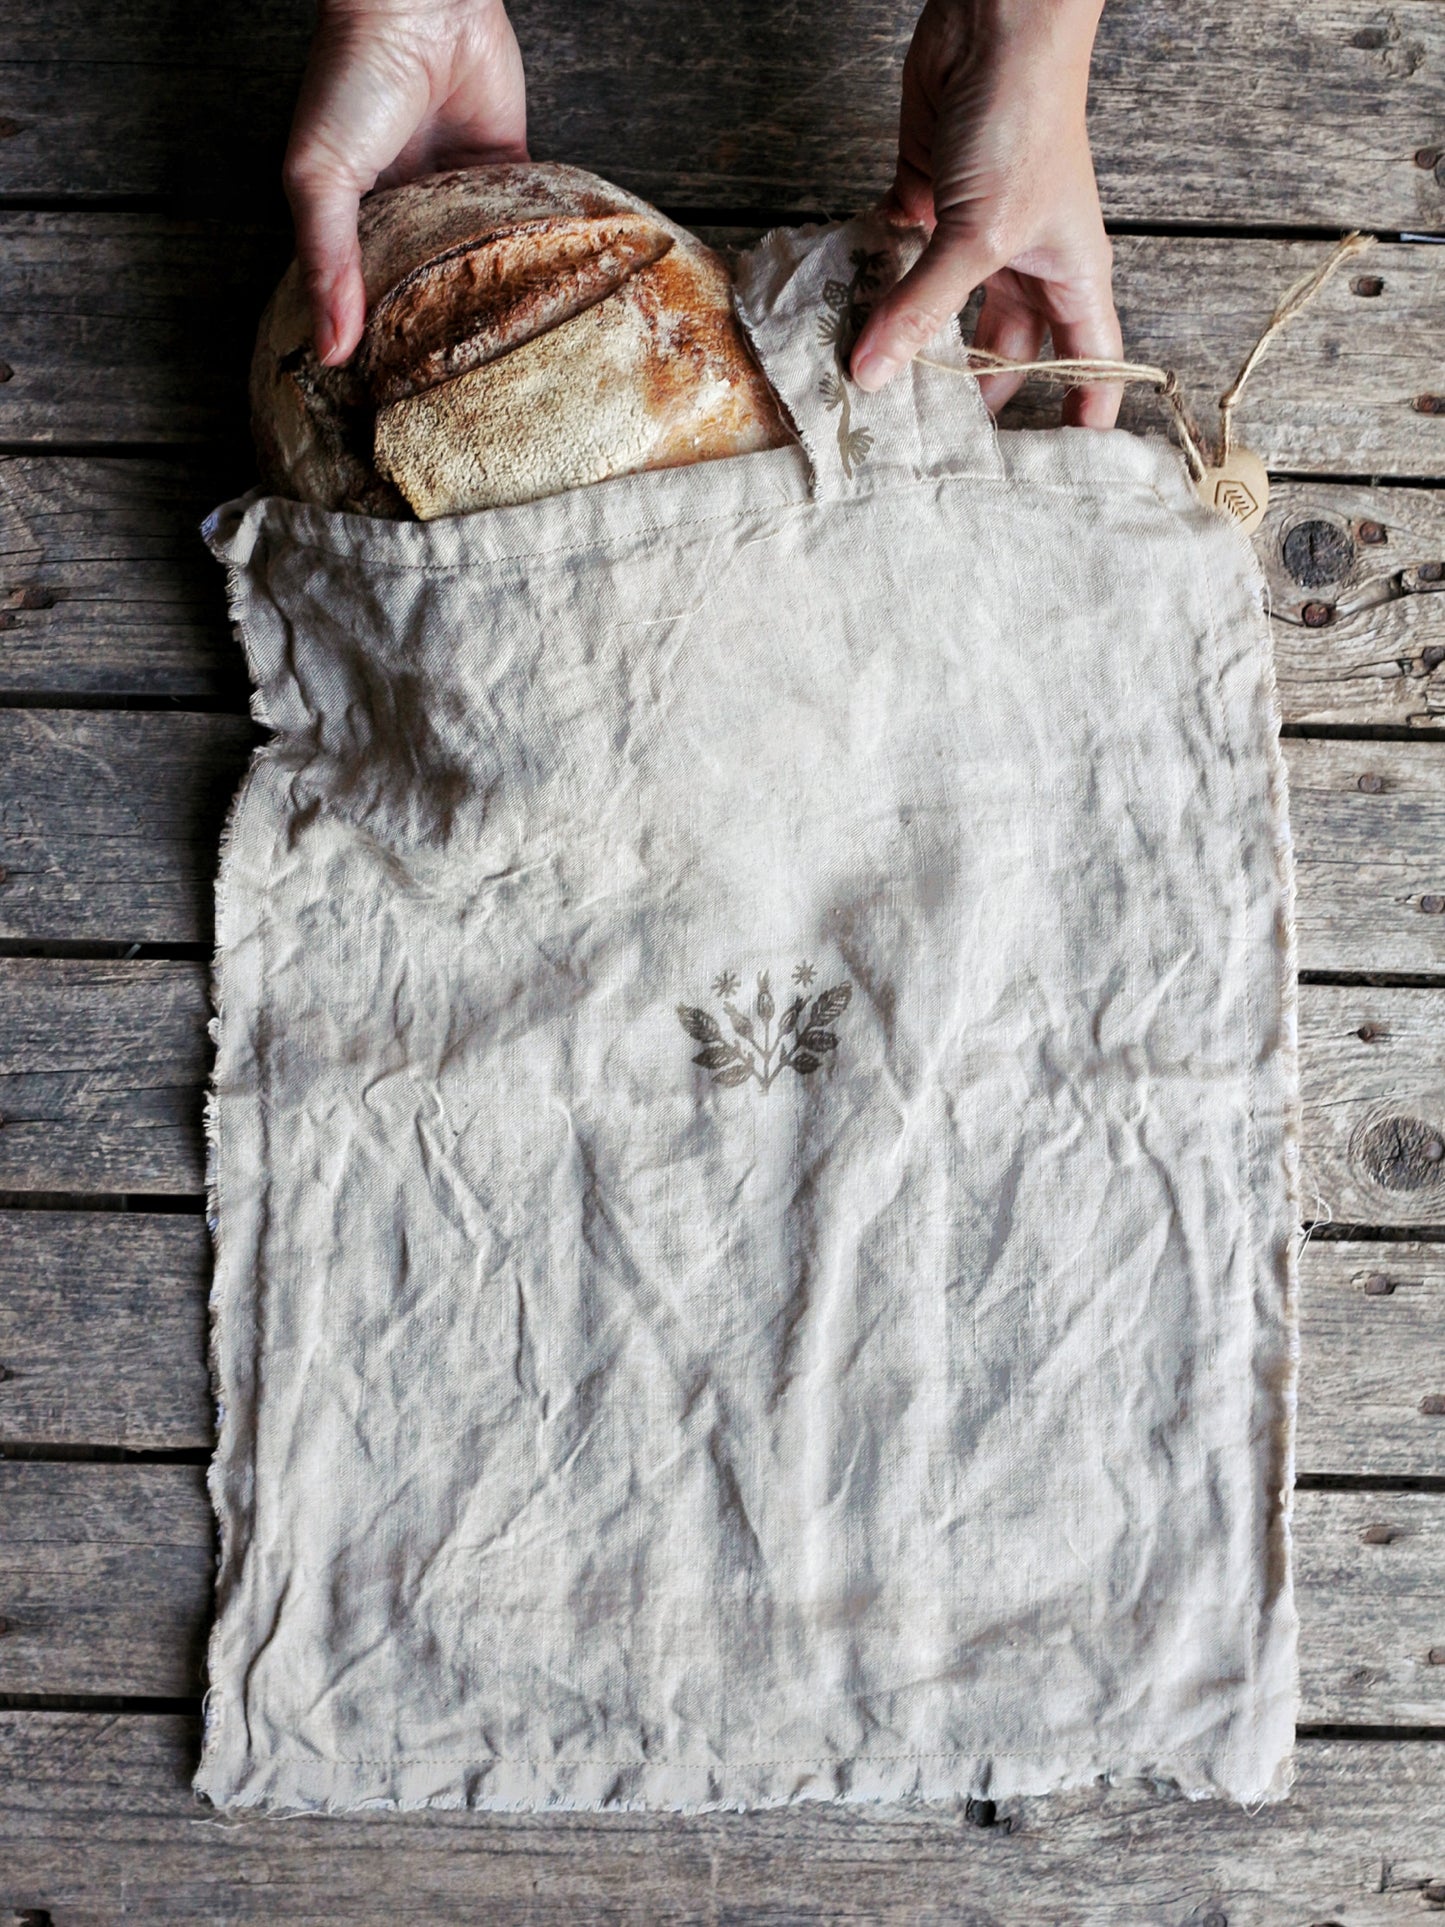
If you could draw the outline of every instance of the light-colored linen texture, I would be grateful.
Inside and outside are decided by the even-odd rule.
[[[1289,1531],[1297,1346],[1298,1124],[1292,860],[1264,588],[1244,536],[1199,504],[1170,445],[1113,431],[995,434],[970,377],[920,364],[876,397],[841,385],[835,333],[898,267],[897,243],[862,221],[775,234],[743,263],[740,311],[808,446],[604,482],[534,504],[426,524],[382,523],[250,493],[209,518],[270,742],[256,755],[232,814],[218,890],[217,1053],[210,1113],[220,1567],[198,1788],[219,1805],[712,1808],[802,1801],[1000,1798],[1131,1776],[1254,1804],[1289,1792],[1297,1685]]]

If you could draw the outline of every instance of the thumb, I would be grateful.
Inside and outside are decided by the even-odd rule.
[[[972,293],[1000,264],[970,237],[951,230],[942,218],[920,259],[874,307],[858,337],[850,362],[851,377],[867,393],[881,388],[966,305]]]
[[[346,362],[361,338],[365,317],[365,297],[357,223],[360,194],[355,179],[337,167],[324,152],[306,142],[288,151],[282,177],[292,210],[296,237],[296,253],[311,308],[315,349],[322,363],[331,367]]]

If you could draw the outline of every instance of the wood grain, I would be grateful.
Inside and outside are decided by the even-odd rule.
[[[1445,1032],[1445,991],[1303,985],[1299,997],[1299,1031],[1304,1142],[1303,1199],[1305,1220],[1355,1225],[1445,1226],[1445,1059],[1439,1044]]]
[[[1294,1494],[1295,1587],[1300,1616],[1301,1722],[1445,1724],[1445,1664],[1430,1655],[1445,1654],[1445,1597],[1439,1581],[1445,1566],[1445,1495],[1418,1492],[1372,1493],[1305,1491]]]
[[[200,1676],[214,1558],[212,1517],[201,1468],[169,1465],[0,1463],[0,1614],[7,1628],[0,1640],[0,1692],[118,1692],[165,1695],[193,1689]]]
[[[179,696],[224,701],[240,712],[246,708],[245,667],[226,618],[222,571],[201,540],[200,523],[211,508],[249,484],[247,465],[231,469],[209,457],[171,459],[0,456],[0,692],[61,692],[91,696]]]
[[[0,1463],[0,1614],[8,1628],[0,1642],[0,1692],[184,1695],[200,1691],[214,1552],[213,1523],[201,1466]],[[1445,1665],[1430,1662],[1430,1651],[1445,1649],[1445,1602],[1437,1582],[1445,1545],[1445,1495],[1421,1492],[1378,1494],[1310,1491],[1295,1493],[1296,1592],[1300,1614],[1301,1720],[1368,1725],[1445,1722]]]
[[[0,1190],[82,1192],[197,1192],[203,1184],[204,1151],[199,1090],[210,1064],[205,970],[198,964],[8,960],[0,963]]]
[[[91,962],[0,960],[0,1191],[185,1193],[199,1190],[203,1168],[200,1087],[208,1066],[206,974],[200,964]],[[1438,1043],[1445,1030],[1445,990],[1304,984],[1299,996],[1305,1220],[1368,1227],[1445,1226],[1445,1062]]]
[[[201,1216],[28,1211],[0,1212],[0,1452],[8,1445],[88,1445],[170,1449],[210,1445],[214,1425],[207,1366],[210,1243]]]
[[[0,937],[186,943],[209,939],[218,841],[226,810],[257,732],[242,718],[220,715],[0,708]],[[1435,742],[1366,744],[1288,739],[1285,744],[1298,875],[1297,926],[1303,970],[1445,971],[1445,908],[1445,861],[1445,747]]]
[[[256,319],[290,248],[281,230],[144,214],[0,213],[0,355],[14,372],[0,387],[0,442],[179,443],[220,436],[238,448],[245,434],[244,383]],[[1439,343],[1445,324],[1445,249],[1400,243],[1379,247],[1369,265],[1382,290],[1371,298],[1351,292],[1358,278],[1339,274],[1272,348],[1236,414],[1238,434],[1274,468],[1301,473],[1404,478],[1445,474],[1445,414],[1420,413],[1415,399],[1442,388]],[[1129,235],[1117,239],[1115,279],[1125,340],[1131,355],[1177,367],[1202,423],[1288,285],[1325,255],[1324,243]],[[1011,405],[1005,419],[1027,427],[1058,421],[1059,395],[1035,384]],[[1126,425],[1163,427],[1161,404],[1148,390],[1130,390],[1122,419]]]
[[[1302,9],[1271,0],[1244,9],[1213,0],[1183,10],[1169,0],[1110,0],[1094,52],[1090,128],[1104,209],[1113,219],[1425,229],[1445,220],[1445,170],[1416,164],[1416,152],[1445,136],[1445,24],[1432,0],[1336,0]],[[721,8],[684,7],[675,0],[631,0],[627,7],[579,10],[565,0],[515,0],[511,10],[527,63],[531,151],[589,167],[657,201],[691,207],[846,211],[878,194],[892,174],[901,61],[917,10],[916,0],[840,0],[782,7],[746,0]],[[280,0],[204,12],[133,0],[97,11],[74,0],[11,0],[0,75],[0,192],[34,195],[164,193],[200,206],[272,192],[309,32],[309,11]]]
[[[1301,1361],[1296,1441],[1297,1471],[1302,1475],[1351,1475],[1370,1477],[1445,1472],[1445,1417],[1435,1404],[1445,1393],[1445,1245],[1405,1241],[1324,1240],[1313,1236],[1300,1254]]]
[[[221,570],[204,548],[198,528],[205,513],[249,482],[248,465],[178,455],[165,459],[25,455],[0,458],[0,696],[14,692],[183,698],[245,709],[245,670],[226,618]],[[1255,544],[1270,580],[1282,710],[1287,724],[1440,726],[1445,716],[1445,496],[1434,490],[1281,481]],[[1313,601],[1327,609],[1329,621],[1307,627],[1301,610]]]
[[[0,1713],[0,1907],[52,1909],[56,1927],[115,1927],[118,1921],[351,1923],[351,1927],[394,1927],[399,1918],[437,1927],[645,1927],[658,1923],[854,1922],[879,1927],[1054,1927],[1140,1927],[1141,1922],[1200,1927],[1212,1916],[1238,1927],[1343,1921],[1351,1927],[1410,1927],[1433,1916],[1426,1892],[1445,1866],[1439,1817],[1445,1743],[1300,1741],[1291,1797],[1259,1813],[1163,1796],[1137,1781],[1002,1804],[987,1827],[961,1811],[818,1804],[759,1813],[354,1814],[316,1820],[210,1812],[189,1790],[199,1746],[199,1721],[177,1716]]]
[[[208,1449],[214,1438],[206,1360],[210,1243],[202,1218],[138,1213],[0,1211],[0,1450],[5,1444]],[[1389,1476],[1445,1467],[1445,1420],[1429,1403],[1445,1394],[1445,1247],[1410,1241],[1307,1241],[1300,1262],[1301,1365],[1296,1466],[1301,1475]]]
[[[1439,729],[1445,721],[1445,493],[1435,490],[1285,482],[1278,484],[1254,542],[1268,581],[1282,711],[1287,724],[1384,725]]]
[[[134,942],[188,942],[210,935],[219,841],[224,819],[257,732],[246,718],[215,715],[21,709],[0,712],[0,935]]]

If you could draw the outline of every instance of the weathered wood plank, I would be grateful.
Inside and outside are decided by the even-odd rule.
[[[0,1643],[0,1692],[180,1695],[199,1691],[213,1567],[213,1525],[201,1467],[182,1465],[0,1463],[0,1613],[8,1629]],[[1300,1613],[1301,1721],[1428,1724],[1445,1720],[1445,1665],[1429,1658],[1445,1648],[1445,1602],[1439,1582],[1445,1551],[1445,1496],[1433,1493],[1370,1494],[1309,1491],[1295,1493],[1296,1587]]]
[[[193,964],[3,960],[0,968],[0,1191],[178,1193],[198,1191],[203,1173],[200,1088],[209,1063],[205,971]],[[1445,1100],[1445,990],[1305,985],[1299,995],[1304,1144],[1303,1219],[1381,1228],[1445,1225]]]
[[[1300,969],[1429,972],[1445,969],[1445,756],[1439,743],[1355,743],[1291,738],[1283,744],[1289,774],[1290,814],[1297,869],[1296,918]]]
[[[255,1921],[385,1927],[413,1918],[438,1927],[618,1927],[621,1923],[707,1922],[719,1927],[829,1920],[892,1927],[949,1922],[955,1927],[1038,1927],[1066,1920],[1074,1927],[1201,1927],[1212,1915],[1237,1927],[1348,1921],[1350,1927],[1409,1927],[1432,1913],[1427,1892],[1445,1868],[1440,1812],[1445,1743],[1301,1741],[1290,1799],[1259,1813],[1162,1796],[1137,1781],[1004,1804],[987,1827],[957,1811],[817,1804],[742,1814],[412,1812],[332,1815],[317,1823],[248,1813],[210,1818],[188,1787],[199,1748],[199,1722],[178,1716],[0,1713],[0,1907],[47,1909],[58,1927],[113,1927],[122,1918],[159,1922]]]
[[[210,934],[219,837],[256,731],[246,718],[222,715],[20,709],[0,712],[0,936],[189,942]]]
[[[249,468],[178,456],[165,460],[27,455],[0,458],[0,691],[177,696],[245,704],[244,668],[226,619],[221,573],[198,536],[203,513],[250,482]],[[1256,543],[1271,584],[1281,703],[1287,724],[1439,726],[1445,715],[1445,574],[1445,495],[1433,490],[1282,481]],[[1301,611],[1309,602],[1320,602],[1332,619],[1317,628],[1305,625]]]
[[[1419,1492],[1375,1494],[1312,1490],[1294,1494],[1295,1585],[1300,1614],[1301,1722],[1384,1723],[1445,1724],[1445,1497]],[[1445,1465],[1445,1451],[1437,1450],[1435,1470]]]
[[[0,963],[0,1190],[79,1192],[197,1192],[204,1182],[204,1152],[200,1089],[209,1066],[205,969],[198,964],[11,960]]]
[[[12,372],[0,387],[0,442],[48,441],[193,443],[245,434],[247,367],[261,305],[290,254],[282,230],[204,220],[172,221],[148,214],[0,213],[0,357]]]
[[[222,433],[237,441],[244,433],[243,389],[250,344],[261,303],[289,253],[282,231],[140,214],[0,213],[0,354],[14,373],[0,388],[0,441],[183,442]],[[1272,349],[1237,412],[1237,430],[1271,467],[1302,473],[1428,477],[1445,473],[1445,414],[1420,413],[1414,400],[1442,386],[1438,343],[1445,324],[1445,250],[1423,244],[1379,247],[1370,267],[1382,290],[1370,298],[1351,292],[1361,278],[1339,275]],[[1225,386],[1291,280],[1323,257],[1324,244],[1172,236],[1121,236],[1116,243],[1116,283],[1128,352],[1177,367],[1201,418]],[[1039,388],[1012,404],[1006,418],[1017,426],[1057,421],[1058,393]],[[1127,397],[1123,421],[1132,426],[1163,424],[1160,402],[1145,389]]]
[[[209,1445],[213,1413],[207,1369],[207,1300],[210,1266],[209,1235],[200,1216],[37,1211],[0,1211],[0,1449],[12,1444],[84,1444],[151,1449]]]
[[[1303,1117],[1302,1199],[1305,1219],[1356,1225],[1445,1225],[1445,1059],[1439,1044],[1445,1033],[1445,991],[1304,985],[1299,992],[1299,1031]]]
[[[218,835],[256,732],[245,719],[224,715],[18,709],[0,714],[0,937],[190,942],[210,936]],[[1298,874],[1299,955],[1304,970],[1445,971],[1445,751],[1437,744],[1286,740]]]
[[[0,1444],[205,1448],[213,1443],[212,1411],[206,1363],[209,1238],[199,1216],[23,1211],[0,1215]],[[1422,1243],[1311,1240],[1300,1264],[1302,1361],[1297,1432],[1298,1473],[1380,1476],[1438,1471],[1445,1467],[1445,1420],[1431,1404],[1445,1394],[1445,1247]]]
[[[202,1470],[186,1465],[0,1463],[0,1613],[6,1628],[0,1643],[0,1692],[118,1692],[165,1695],[193,1690],[201,1672],[213,1563],[213,1523]]]
[[[1301,1362],[1296,1442],[1297,1471],[1301,1475],[1416,1475],[1445,1472],[1445,1417],[1437,1403],[1445,1394],[1445,1245],[1401,1241],[1310,1240],[1300,1257]]]
[[[244,462],[229,474],[214,460],[0,456],[0,691],[225,698],[237,709],[245,709],[245,668],[227,623],[221,573],[198,532],[205,513],[253,479]]]
[[[1111,0],[1100,25],[1091,92],[1091,131],[1105,211],[1116,219],[1428,228],[1445,218],[1441,171],[1415,157],[1445,135],[1445,24],[1432,0],[1338,0],[1301,9],[1273,0],[1240,9],[1212,0],[1183,11],[1168,0]],[[659,201],[710,208],[843,209],[872,197],[891,176],[901,61],[917,10],[915,0],[831,0],[830,5],[685,7],[672,0],[638,0],[624,9],[579,11],[564,0],[515,0],[511,10],[527,62],[532,151],[590,167]],[[309,10],[278,0],[202,14],[143,0],[103,9],[12,0],[0,73],[0,193],[168,193],[202,204],[273,187],[309,31]]]
[[[1288,724],[1440,726],[1445,717],[1445,491],[1322,484],[1279,483],[1254,542],[1270,585],[1272,625],[1283,716]]]

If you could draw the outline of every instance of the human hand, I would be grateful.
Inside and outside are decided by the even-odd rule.
[[[356,221],[360,196],[375,185],[392,186],[442,168],[526,158],[524,79],[520,52],[501,0],[321,0],[319,18],[292,123],[282,174],[296,229],[296,251],[310,298],[316,351],[323,364],[338,365],[348,360],[361,338],[366,308]]]
[[[974,345],[1014,360],[1037,360],[1047,331],[1057,356],[1120,359],[1123,344],[1111,292],[1112,247],[1104,230],[1084,120],[1089,62],[1103,0],[926,0],[904,66],[897,174],[884,211],[900,225],[923,225],[931,235],[920,260],[874,308],[854,345],[850,373],[864,391],[881,387],[959,311],[980,284],[986,291]],[[1122,389],[1113,382],[1069,389],[1062,418],[1076,425],[1110,427],[1117,418]],[[984,401],[997,413],[1025,377],[1004,373],[980,380]]]

